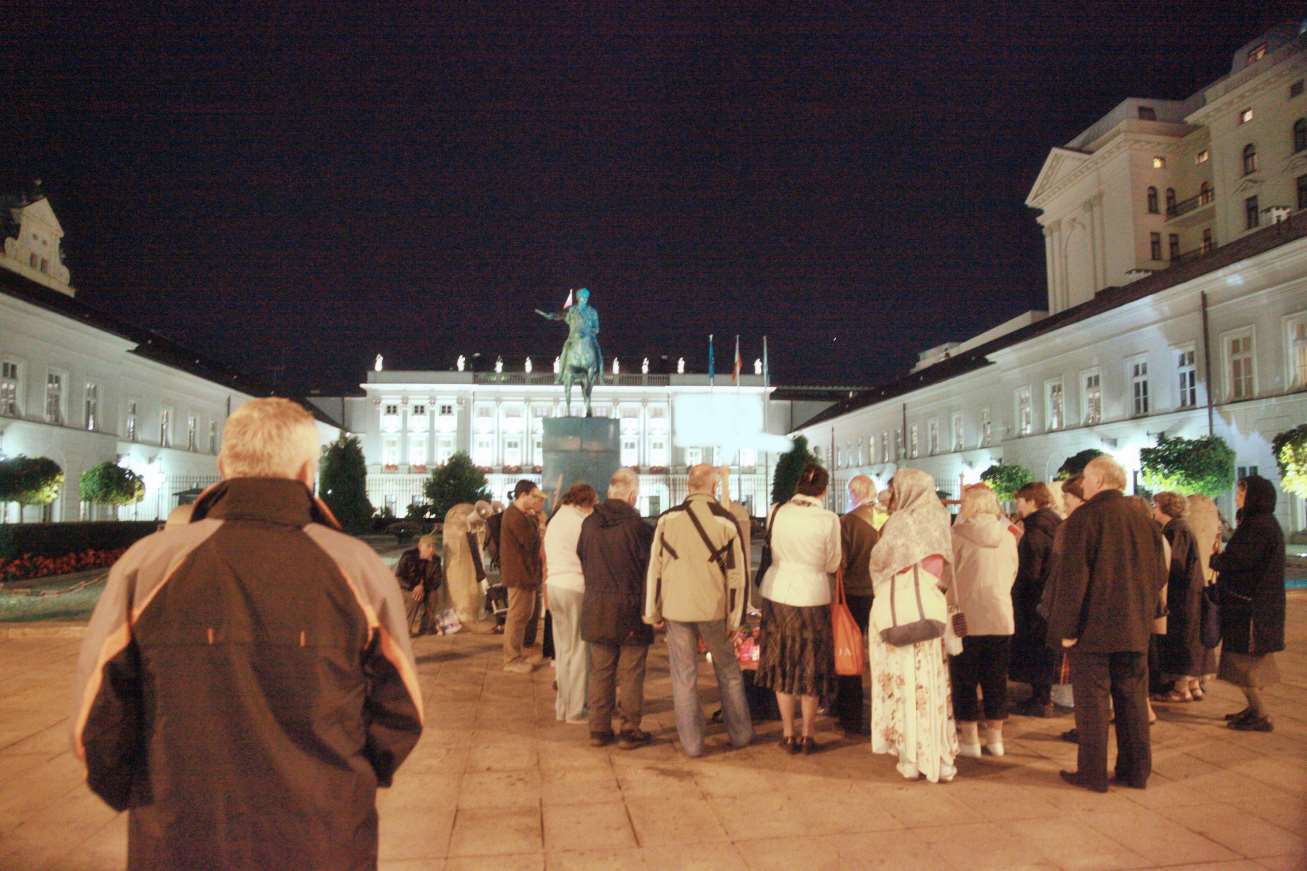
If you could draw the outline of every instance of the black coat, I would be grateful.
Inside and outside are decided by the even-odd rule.
[[[1102,490],[1072,514],[1061,527],[1061,552],[1058,556],[1048,626],[1048,646],[1060,648],[1062,639],[1078,639],[1075,651],[1088,653],[1147,652],[1160,593],[1167,579],[1161,531],[1155,522],[1132,508],[1119,490]]]
[[[1205,584],[1205,578],[1195,538],[1187,522],[1179,517],[1168,522],[1163,531],[1171,546],[1172,556],[1167,586],[1167,632],[1161,650],[1161,670],[1169,674],[1195,676],[1203,673],[1206,649],[1201,642],[1202,591]]]
[[[403,552],[396,565],[395,573],[402,590],[411,591],[419,582],[423,585],[425,593],[429,594],[437,589],[443,581],[443,569],[439,556],[434,555],[428,560],[421,560],[418,548],[412,548]]]
[[[1049,508],[1042,507],[1022,520],[1024,531],[1018,543],[1019,568],[1012,592],[1015,629],[1012,642],[1010,672],[1013,679],[1027,683],[1050,684],[1055,682],[1055,653],[1046,647],[1047,622],[1037,611],[1053,565],[1053,542],[1061,518]]]
[[[646,579],[654,532],[634,508],[622,501],[609,499],[598,505],[583,523],[577,546],[585,581],[581,621],[581,637],[585,642],[630,645],[647,645],[653,642],[653,630],[642,619]]]
[[[1224,551],[1211,557],[1211,565],[1219,574],[1223,650],[1258,656],[1285,649],[1285,547],[1283,533],[1274,516],[1276,494],[1272,483],[1257,475],[1246,479],[1246,497],[1238,527]]]

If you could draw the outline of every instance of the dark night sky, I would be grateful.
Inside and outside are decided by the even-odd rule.
[[[672,4],[575,4],[569,14],[542,13],[536,4],[440,4],[440,12],[394,12],[374,4],[257,4],[242,13],[144,15],[85,3],[65,17],[46,4],[10,4],[5,15],[23,25],[0,34],[10,129],[1,132],[0,193],[18,193],[40,176],[65,229],[69,261],[82,301],[119,313],[268,381],[283,363],[282,389],[341,389],[360,382],[378,351],[392,368],[444,368],[460,353],[556,354],[563,332],[529,312],[559,306],[569,287],[589,286],[602,316],[606,354],[683,356],[702,369],[708,332],[717,333],[719,367],[736,332],[750,361],[768,333],[774,382],[872,383],[901,371],[928,345],[966,337],[1044,302],[1043,242],[1025,197],[1046,155],[1129,95],[1182,99],[1226,72],[1234,50],[1274,23],[1301,13],[1300,4],[1177,1],[1168,3],[799,4],[782,15],[750,14],[718,2],[689,18]]]

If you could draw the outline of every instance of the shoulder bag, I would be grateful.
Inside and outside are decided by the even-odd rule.
[[[911,580],[902,572],[893,576],[887,588],[873,599],[873,618],[883,640],[890,645],[903,646],[943,636],[948,615],[944,596],[929,574],[923,579],[918,565],[913,564]]]
[[[865,650],[862,633],[856,621],[848,608],[844,585],[844,573],[842,567],[837,569],[835,595],[831,605],[831,613],[835,666],[836,675],[845,676],[859,676],[863,673],[865,664],[864,656]]]
[[[778,504],[768,519],[758,569],[754,578],[755,585],[760,587],[764,579],[765,574],[772,564],[773,559],[771,545],[771,535],[776,516],[783,505]]]

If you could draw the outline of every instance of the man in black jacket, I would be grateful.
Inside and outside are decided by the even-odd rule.
[[[434,534],[420,536],[416,547],[405,551],[396,564],[395,574],[406,599],[406,618],[410,636],[439,632],[439,616],[437,612],[437,592],[443,581],[442,561],[436,552],[436,540]]]
[[[1064,522],[1063,547],[1058,559],[1047,633],[1048,644],[1067,647],[1075,705],[1076,728],[1079,736],[1078,771],[1060,773],[1068,782],[1102,793],[1108,789],[1107,760],[1108,696],[1114,704],[1118,752],[1114,780],[1142,790],[1152,769],[1147,704],[1147,649],[1161,591],[1167,580],[1161,533],[1152,519],[1132,508],[1123,495],[1125,472],[1117,462],[1106,455],[1095,458],[1084,470],[1083,489],[1087,502]]]
[[[613,740],[612,720],[616,685],[621,690],[617,706],[621,724],[618,736],[621,749],[633,749],[650,741],[650,734],[640,729],[646,659],[654,630],[642,620],[646,576],[654,533],[634,508],[638,494],[638,477],[631,469],[620,468],[610,478],[606,499],[583,522],[577,548],[585,580],[581,625],[582,639],[588,643],[591,657],[589,696],[591,746],[602,746]]]

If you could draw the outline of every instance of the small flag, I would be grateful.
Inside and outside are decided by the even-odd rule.
[[[715,354],[713,340],[713,333],[709,336],[708,359],[708,378],[710,386],[714,384],[715,376]]]
[[[574,301],[573,290],[569,288],[569,292],[566,300],[563,306],[564,310],[568,309],[574,305]]]
[[[735,349],[732,374],[733,383],[738,385],[742,368],[742,363],[738,333],[735,337]]]

